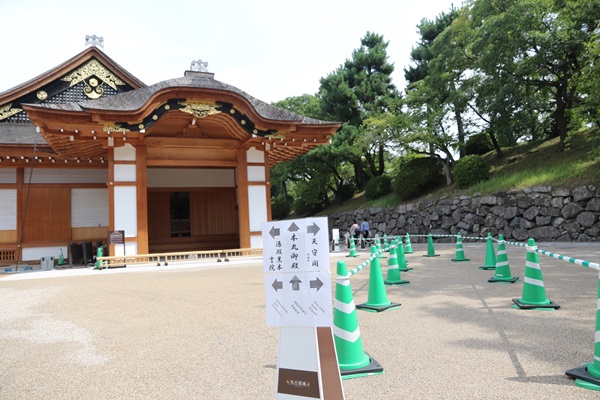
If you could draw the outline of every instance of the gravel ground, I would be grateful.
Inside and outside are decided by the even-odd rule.
[[[262,259],[256,258],[227,263],[201,263],[163,267],[130,267],[110,270],[76,269],[0,274],[0,399],[273,399],[276,387],[278,328],[266,326]],[[547,297],[562,306],[557,311],[513,310],[511,298],[521,297],[526,248],[507,247],[512,275],[522,277],[516,284],[487,283],[494,272],[477,269],[485,260],[485,243],[463,243],[469,262],[452,262],[456,252],[453,244],[435,245],[439,257],[427,258],[425,244],[412,244],[416,253],[405,255],[412,271],[402,273],[402,279],[412,282],[408,285],[386,287],[389,300],[403,304],[400,308],[379,313],[357,311],[364,349],[385,368],[382,375],[343,380],[346,399],[599,399],[600,393],[577,387],[564,371],[593,360],[598,280],[598,271],[539,255]],[[538,244],[541,249],[596,262],[600,259],[600,245]],[[356,303],[367,302],[369,273],[367,267],[350,279]],[[338,260],[352,269],[367,258],[367,252],[350,259],[342,253],[333,253],[330,261],[334,277]],[[380,262],[385,277],[388,262],[384,257]]]

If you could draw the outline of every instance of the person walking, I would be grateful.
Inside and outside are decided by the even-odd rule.
[[[370,236],[370,226],[369,222],[365,219],[366,220],[363,220],[360,226],[360,230],[362,234],[364,239],[368,239]]]
[[[360,232],[360,227],[356,221],[353,221],[353,223],[350,228],[350,235],[355,239],[353,240],[357,241],[359,240],[361,231]]]

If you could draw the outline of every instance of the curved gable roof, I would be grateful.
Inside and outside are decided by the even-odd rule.
[[[36,77],[17,86],[0,93],[0,105],[14,100],[24,95],[37,90],[47,84],[62,77],[71,71],[83,65],[92,59],[95,58],[104,65],[126,83],[136,90],[147,85],[145,84],[114,61],[98,48],[93,46],[86,49],[70,59],[59,65],[43,73]]]
[[[109,112],[113,111],[118,112],[130,113],[140,110],[155,96],[161,92],[183,88],[198,89],[205,89],[222,92],[227,92],[239,96],[247,101],[259,116],[267,120],[293,122],[304,124],[331,124],[336,122],[324,121],[307,117],[276,107],[264,102],[233,86],[214,79],[211,74],[199,73],[191,73],[187,72],[186,76],[168,80],[136,90],[123,93],[113,96],[80,102],[57,104],[46,104],[37,106],[58,110],[69,111]]]

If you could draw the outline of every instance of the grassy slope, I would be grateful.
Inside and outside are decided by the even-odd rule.
[[[528,143],[504,149],[504,157],[498,159],[493,151],[483,156],[486,161],[492,168],[492,179],[462,191],[453,186],[440,188],[429,193],[423,193],[420,197],[405,201],[410,203],[425,199],[433,199],[443,197],[455,197],[463,194],[472,195],[477,193],[484,194],[536,186],[547,186],[573,188],[587,184],[593,184],[600,188],[600,159],[591,157],[588,153],[591,147],[586,140],[588,133],[575,135],[570,139],[568,151],[559,152],[559,139],[557,138],[541,143]],[[352,199],[341,204],[331,206],[319,215],[324,215],[364,208],[392,206],[403,203],[393,194],[369,202],[364,196],[364,193],[359,193]]]

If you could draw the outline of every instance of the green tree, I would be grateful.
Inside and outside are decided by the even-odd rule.
[[[405,69],[405,76],[408,85],[406,103],[408,115],[404,120],[404,129],[396,142],[408,151],[425,154],[438,160],[444,171],[448,185],[452,184],[451,164],[454,160],[453,149],[464,151],[464,127],[462,117],[466,103],[457,86],[464,75],[464,63],[462,55],[453,54],[459,47],[455,46],[448,50],[444,49],[453,39],[451,33],[444,35],[458,16],[458,10],[452,8],[449,13],[442,13],[433,20],[423,19],[417,27],[421,36],[420,42],[411,53],[412,66]],[[458,141],[452,133],[452,129],[458,125]],[[452,59],[447,62],[442,59],[450,55]]]
[[[321,80],[319,94],[323,111],[332,119],[343,122],[343,128],[332,138],[332,145],[338,149],[339,155],[353,165],[356,188],[362,190],[370,177],[382,175],[385,168],[385,143],[364,140],[364,122],[368,117],[380,116],[390,112],[398,112],[400,108],[400,96],[390,77],[395,67],[388,60],[387,50],[388,42],[384,41],[383,36],[368,31],[361,43],[361,47],[353,51],[351,59],[347,59],[344,64]]]
[[[580,101],[577,78],[582,72],[587,46],[597,26],[598,6],[597,0],[532,0],[492,1],[476,0],[473,6],[472,18],[477,34],[472,49],[478,60],[479,69],[488,77],[500,77],[510,82],[511,93],[517,100],[509,102],[524,115],[537,111],[538,115],[529,115],[531,121],[544,116],[543,98],[547,99],[552,106],[552,113],[546,117],[552,118],[551,132],[560,137],[561,145],[565,144],[576,104]],[[538,96],[534,101],[530,98],[531,94]],[[510,117],[514,119],[514,113]]]

